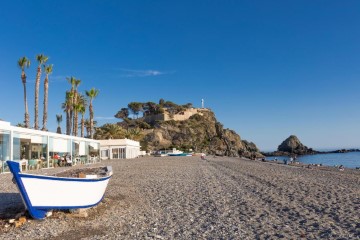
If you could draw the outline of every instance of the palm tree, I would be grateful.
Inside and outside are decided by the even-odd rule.
[[[86,131],[86,137],[89,137],[90,135],[90,119],[86,119],[84,120],[84,124]]]
[[[78,132],[78,114],[82,109],[82,104],[78,103],[76,103],[73,107],[74,114],[73,127],[73,136],[77,136]]]
[[[90,138],[93,139],[93,135],[94,121],[94,115],[92,102],[94,98],[96,98],[99,93],[99,90],[93,88],[88,91],[86,91],[86,95],[89,99],[89,105],[90,123]]]
[[[82,105],[81,105],[79,113],[80,111],[81,115],[81,137],[84,137],[84,133],[85,123],[84,117],[86,110],[86,106]]]
[[[61,134],[62,133],[61,129],[60,124],[62,121],[62,115],[61,114],[57,114],[56,116],[56,120],[58,125],[57,129],[57,133]]]
[[[125,132],[125,137],[129,139],[136,140],[141,140],[142,136],[142,131],[138,128],[131,128],[133,129],[128,129],[126,133]]]
[[[28,68],[30,65],[30,60],[26,57],[24,56],[18,60],[18,66],[22,69],[21,78],[23,84],[24,92],[24,97],[25,113],[24,117],[25,117],[24,121],[26,129],[30,127],[30,119],[28,110],[28,106],[26,94],[26,79],[25,68]]]
[[[117,139],[124,138],[125,136],[125,131],[123,128],[116,124],[106,124],[96,129],[95,138],[98,139]]]
[[[73,106],[73,135],[76,136],[77,136],[78,130],[78,114],[81,106],[78,104],[79,100],[79,94],[77,90],[78,86],[80,85],[81,81],[80,79],[75,79],[74,86]]]
[[[47,119],[48,101],[48,94],[49,80],[49,76],[52,72],[53,70],[53,66],[52,64],[45,67],[44,66],[44,70],[46,74],[46,76],[44,82],[44,97],[43,108],[44,106],[43,113],[43,126],[42,130],[45,131],[47,131],[47,126],[46,128],[47,123]]]
[[[80,94],[78,96],[78,104],[80,105],[79,110],[80,115],[81,113],[81,137],[85,137],[84,136],[85,121],[84,118],[85,114],[87,105],[87,101],[84,95]]]
[[[76,78],[72,76],[70,78],[68,77],[66,78],[67,80],[71,85],[70,93],[71,95],[69,101],[69,107],[68,105],[69,111],[69,120],[67,119],[67,125],[69,121],[70,127],[70,133],[68,135],[72,134],[71,133],[72,128],[73,114],[74,96],[75,96],[74,91],[76,82]],[[67,127],[68,129],[68,126]]]
[[[41,66],[45,64],[47,62],[48,58],[48,57],[42,54],[40,54],[36,56],[36,60],[38,61],[38,65],[36,77],[35,86],[35,112],[34,127],[37,131],[39,128],[38,112],[39,106],[39,91],[41,75]]]
[[[67,91],[66,94],[65,101],[62,105],[62,109],[63,107],[65,114],[66,112],[66,134],[69,135],[71,134],[71,116],[72,102],[72,92]]]
[[[84,121],[84,125],[87,133],[86,136],[87,137],[91,136],[90,135],[90,129],[91,129],[90,127],[91,123],[90,119],[85,119]],[[97,124],[97,121],[93,121],[93,126],[94,128]]]

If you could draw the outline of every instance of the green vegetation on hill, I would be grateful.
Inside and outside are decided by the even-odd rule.
[[[176,148],[185,151],[203,152],[214,155],[254,157],[262,157],[254,143],[241,140],[240,136],[235,131],[228,129],[224,129],[223,125],[217,121],[214,113],[209,110],[198,109],[198,114],[192,115],[189,119],[181,121],[174,121],[176,120],[146,122],[144,117],[138,118],[139,113],[142,112],[144,116],[161,113],[166,110],[169,114],[175,114],[192,107],[191,103],[180,105],[161,99],[158,104],[151,102],[142,103],[136,102],[129,103],[127,108],[122,108],[116,113],[115,117],[124,120],[116,124],[107,124],[96,129],[95,138],[99,139],[120,138],[127,138],[140,141],[143,150],[156,150]],[[132,119],[128,117],[130,112],[136,117]]]
[[[130,113],[134,116],[132,117],[136,119],[139,118],[139,114],[142,113],[142,116],[154,115],[163,113],[166,111],[170,114],[176,114],[186,110],[186,109],[191,108],[192,108],[193,104],[189,103],[183,105],[179,105],[174,103],[170,101],[165,101],[164,99],[160,99],[158,104],[153,102],[130,102],[127,107],[123,108],[120,109],[115,115],[115,117],[121,119],[125,121],[127,119],[132,119],[132,118],[129,118]]]

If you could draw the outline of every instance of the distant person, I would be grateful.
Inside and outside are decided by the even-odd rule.
[[[55,153],[55,156],[54,154],[53,158],[55,162],[55,165],[56,163],[59,167],[60,165],[60,155],[57,154],[59,153]]]
[[[205,160],[205,154],[203,153],[201,153],[201,159],[204,160]]]
[[[57,160],[60,159],[60,155],[59,157],[58,153],[55,153],[53,157],[53,158]]]

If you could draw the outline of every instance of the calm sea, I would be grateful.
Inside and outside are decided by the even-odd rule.
[[[322,154],[310,155],[300,156],[296,159],[300,162],[307,164],[320,164],[328,166],[342,165],[349,168],[353,168],[360,167],[360,152],[350,152],[348,153],[336,153]],[[268,157],[265,159],[270,160],[274,160],[275,158],[279,160],[289,159],[289,157],[283,156],[279,156],[275,157]]]

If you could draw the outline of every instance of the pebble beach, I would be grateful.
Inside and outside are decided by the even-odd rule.
[[[96,208],[88,209],[88,217],[81,217],[65,212],[53,212],[52,216],[40,221],[29,218],[22,226],[16,227],[9,223],[9,219],[16,219],[24,214],[24,207],[16,187],[12,182],[12,174],[0,174],[0,239],[123,239],[360,239],[360,170],[347,169],[343,171],[330,167],[315,168],[309,169],[302,166],[292,166],[246,159],[208,156],[204,161],[198,156],[192,157],[146,157],[134,159],[108,160],[94,165],[111,165],[114,171],[103,200]],[[55,174],[69,168],[61,168],[37,170],[30,173]]]

